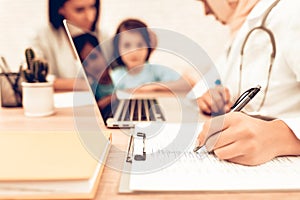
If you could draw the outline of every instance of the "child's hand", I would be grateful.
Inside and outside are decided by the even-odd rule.
[[[201,111],[206,114],[215,114],[217,113],[222,114],[226,113],[230,111],[231,104],[230,99],[230,94],[228,88],[225,88],[221,86],[218,86],[209,90],[196,100]]]

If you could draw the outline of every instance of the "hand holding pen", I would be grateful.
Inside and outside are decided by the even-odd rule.
[[[214,123],[214,127],[210,129],[210,131],[205,138],[206,139],[200,139],[201,142],[198,143],[194,149],[194,152],[198,151],[199,149],[205,145],[208,151],[212,151],[216,143],[220,133],[221,133],[223,129],[223,125],[225,118],[224,116],[221,116],[218,118],[213,119]],[[260,90],[261,86],[258,85],[257,87],[251,88],[243,93],[237,100],[233,105],[230,112],[236,112],[240,111],[249,103],[251,99],[253,99]],[[198,138],[198,140],[202,137],[201,133]]]
[[[201,111],[205,114],[214,116],[219,115],[226,113],[230,111],[231,104],[230,101],[230,94],[228,88],[223,87],[220,80],[215,80],[215,85],[216,87],[210,89],[199,98],[197,100],[198,105]]]
[[[215,117],[208,120],[204,123],[203,128],[198,137],[196,152],[199,147],[205,146],[208,152],[213,152],[218,159],[249,166],[259,165],[271,160],[276,157],[282,156],[299,155],[299,149],[300,147],[299,140],[289,126],[283,121],[281,119],[268,121],[262,120],[237,111],[241,110],[260,90],[260,86],[248,90],[239,98],[231,112],[227,113],[227,114]]]

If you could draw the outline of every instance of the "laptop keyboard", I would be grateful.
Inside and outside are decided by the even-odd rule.
[[[126,100],[122,100],[120,103],[121,108],[118,108],[119,112],[116,113],[120,115],[118,116],[117,117],[118,121],[165,121],[165,118],[159,105],[158,104],[156,99],[130,99]]]

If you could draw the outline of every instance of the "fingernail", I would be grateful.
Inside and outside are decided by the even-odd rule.
[[[198,147],[199,146],[199,142],[198,139],[195,143],[195,147]]]
[[[225,107],[225,112],[226,112],[230,111],[230,109],[229,105],[225,105],[224,109]]]
[[[197,142],[199,143],[196,145],[200,146],[203,146],[203,141],[199,139]]]
[[[204,145],[204,141],[201,141],[199,145],[202,146]]]

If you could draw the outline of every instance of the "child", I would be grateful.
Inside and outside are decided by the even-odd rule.
[[[110,74],[116,89],[135,89],[145,84],[156,82],[164,82],[164,84],[151,84],[141,88],[147,88],[147,90],[163,90],[167,88],[162,85],[168,86],[166,82],[173,82],[180,79],[180,75],[172,69],[163,66],[151,64],[148,62],[149,58],[155,47],[156,39],[154,33],[149,31],[146,24],[139,20],[135,19],[127,19],[120,24],[116,32],[114,39],[114,56],[118,65],[112,70]]]

